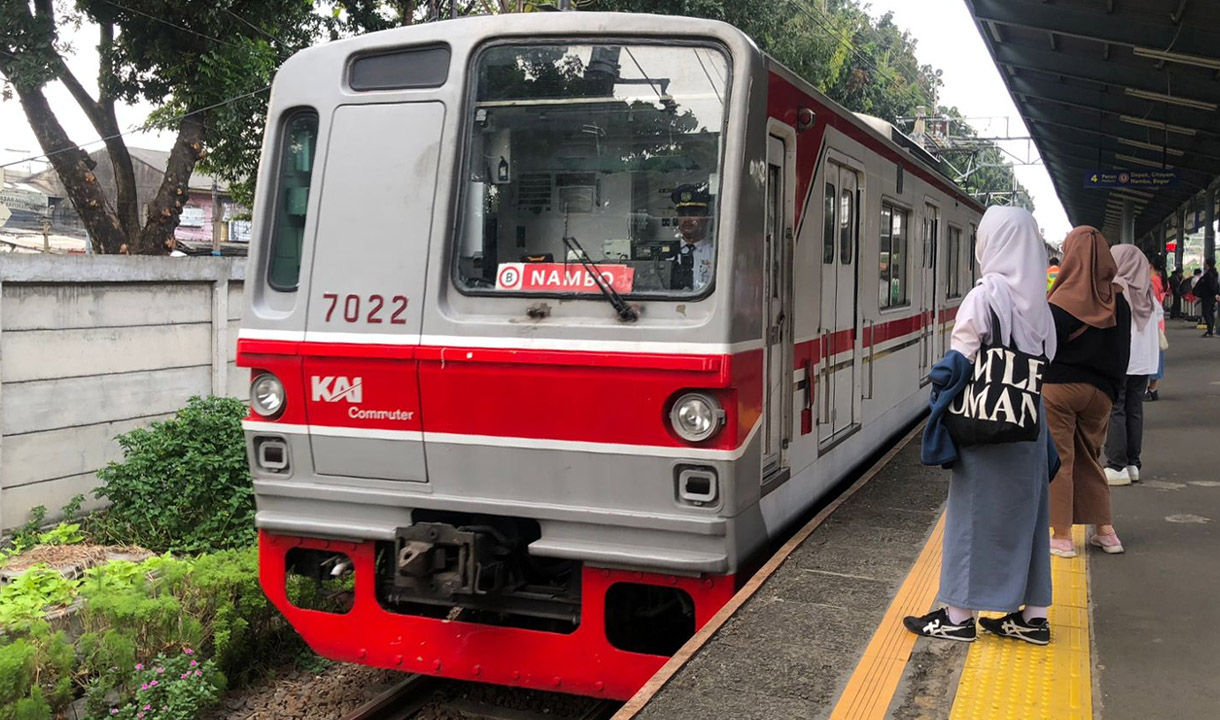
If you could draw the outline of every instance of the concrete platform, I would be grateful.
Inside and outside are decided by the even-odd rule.
[[[1159,401],[1146,404],[1142,483],[1111,489],[1116,529],[1128,552],[1118,556],[1098,556],[1092,566],[1092,593],[1101,714],[1107,720],[1146,720],[1150,718],[1220,718],[1220,680],[1217,676],[1215,651],[1220,642],[1220,339],[1200,337],[1193,324],[1167,320],[1169,347]]]
[[[1113,489],[1115,524],[1128,552],[1115,557],[1089,551],[1072,560],[1054,558],[1055,605],[1052,609],[1053,642],[1045,649],[985,635],[972,645],[918,639],[901,629],[900,616],[932,607],[939,573],[940,520],[948,473],[919,465],[917,438],[897,452],[816,528],[803,530],[782,559],[770,564],[770,574],[743,590],[727,614],[689,643],[615,719],[890,718],[1130,719],[1220,717],[1220,681],[1216,681],[1211,650],[1220,645],[1220,472],[1214,458],[1220,443],[1220,339],[1201,339],[1193,327],[1173,321],[1160,401],[1146,406],[1143,483]],[[1084,547],[1086,528],[1076,527],[1078,549]]]

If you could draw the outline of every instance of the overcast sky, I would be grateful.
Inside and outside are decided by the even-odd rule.
[[[919,62],[944,70],[940,104],[957,107],[983,136],[1028,136],[1027,132],[962,0],[867,0],[874,16],[893,10],[897,25],[910,31],[916,39]],[[1043,165],[1016,168],[1018,178],[1029,190],[1037,208],[1035,214],[1048,240],[1058,245],[1070,227]],[[41,152],[17,100],[0,101],[0,165]],[[62,85],[57,83],[49,89],[51,103],[72,139],[83,144],[98,136]],[[96,44],[96,28],[86,26],[71,41],[81,51],[69,62],[75,73],[91,90],[96,90],[97,58],[92,49]],[[130,134],[127,141],[133,146],[168,149],[174,138],[166,134]],[[141,124],[151,108],[145,105],[118,108],[119,125],[124,130]],[[1004,143],[1008,152],[1037,161],[1038,155],[1030,142]],[[100,146],[100,142],[86,146],[90,151]]]
[[[940,104],[958,108],[983,137],[1028,137],[1028,133],[972,19],[963,0],[866,0],[874,17],[892,10],[896,25],[909,31],[917,41],[916,54],[921,63],[929,64],[943,71]],[[1058,245],[1071,228],[1045,167],[1040,164],[1014,168],[1018,179],[1029,191],[1036,207],[1035,215],[1048,241]],[[1028,141],[1001,143],[1013,155],[1035,162],[1039,160],[1036,148]]]

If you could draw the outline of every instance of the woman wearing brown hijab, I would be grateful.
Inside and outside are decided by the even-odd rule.
[[[1044,374],[1043,398],[1049,427],[1063,464],[1050,490],[1052,531],[1051,554],[1067,557],[1076,555],[1071,535],[1072,524],[1095,524],[1098,530],[1088,542],[1110,554],[1124,551],[1111,523],[1110,490],[1100,462],[1101,447],[1106,435],[1112,404],[1124,382],[1130,354],[1131,309],[1114,281],[1118,270],[1106,239],[1094,227],[1076,227],[1064,241],[1060,275],[1047,297],[1057,329],[1058,351]]]

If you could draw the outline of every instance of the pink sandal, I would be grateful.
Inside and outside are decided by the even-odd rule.
[[[1104,552],[1108,554],[1120,554],[1125,551],[1116,533],[1111,533],[1106,535],[1096,534],[1091,537],[1090,544],[1101,549]]]

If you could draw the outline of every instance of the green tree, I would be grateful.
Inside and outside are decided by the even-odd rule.
[[[57,8],[54,0],[0,0],[0,72],[6,80],[5,92],[16,95],[41,146],[88,231],[96,253],[164,254],[180,215],[189,177],[197,164],[211,151],[216,155],[210,166],[229,176],[252,169],[240,161],[247,146],[256,145],[265,111],[266,88],[275,69],[284,58],[315,41],[325,19],[303,0],[219,0],[215,2],[155,0],[78,0],[73,11]],[[115,102],[145,100],[161,106],[151,119],[154,126],[177,133],[161,185],[143,213],[137,205],[134,167],[115,115]],[[61,80],[102,139],[115,169],[117,197],[108,198],[93,175],[94,162],[67,133],[45,96],[47,83]],[[97,50],[100,61],[97,98],[92,96],[66,64],[70,51],[60,32],[83,21],[99,26]]]

